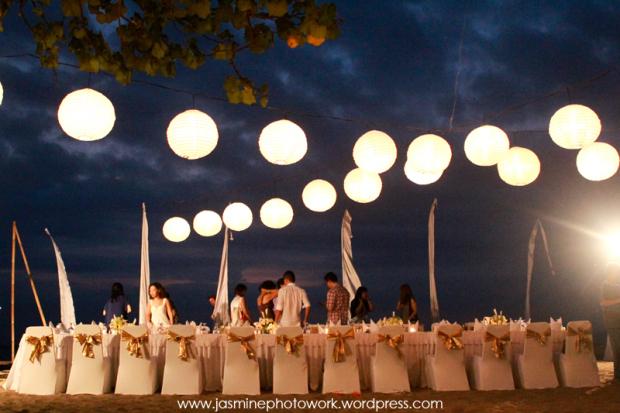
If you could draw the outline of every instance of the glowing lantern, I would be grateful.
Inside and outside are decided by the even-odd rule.
[[[252,223],[253,217],[250,208],[246,205],[240,202],[236,202],[231,204],[226,207],[223,213],[223,221],[225,225],[229,228],[234,231],[242,231],[250,227]]]
[[[600,142],[595,142],[579,150],[576,162],[579,173],[585,178],[592,181],[600,181],[605,180],[613,176],[618,170],[620,163],[618,152],[614,147],[606,143]]]
[[[332,184],[324,180],[316,179],[306,185],[302,193],[302,199],[305,206],[309,209],[316,212],[325,212],[334,206],[337,198],[337,192]]]
[[[497,164],[499,175],[502,180],[510,185],[517,186],[524,186],[534,182],[540,173],[541,165],[537,155],[532,151],[528,149],[520,147],[512,147],[499,163]]]
[[[412,141],[408,148],[407,154],[408,160],[412,162],[412,168],[421,173],[437,173],[445,170],[448,166],[451,160],[452,154],[449,143],[441,137],[433,134],[426,134],[418,137]]]
[[[3,98],[3,87],[1,81],[0,83],[0,105],[2,104]]]
[[[344,189],[347,196],[356,202],[363,203],[368,203],[377,199],[381,193],[382,187],[382,182],[380,177],[378,174],[364,170],[360,168],[356,168],[347,174],[344,180]]]
[[[189,237],[191,231],[189,223],[185,219],[178,217],[172,217],[165,222],[163,226],[163,233],[164,237],[170,241],[175,242],[181,242],[185,240]]]
[[[200,235],[206,237],[213,236],[219,233],[222,227],[222,221],[220,217],[215,211],[205,210],[198,213],[194,218],[193,223],[193,227],[196,232]]]
[[[579,149],[595,141],[599,136],[601,132],[601,123],[599,118],[593,110],[585,106],[576,104],[572,104],[562,108],[555,112],[550,121],[549,126],[549,133],[553,141],[562,148],[569,149]]]
[[[413,169],[411,161],[407,161],[404,168],[405,174],[408,179],[416,184],[421,185],[426,185],[431,184],[437,181],[442,177],[443,171],[437,172],[427,173],[419,172]]]
[[[218,142],[218,132],[216,124],[210,116],[203,112],[195,109],[190,109],[175,116],[170,123],[167,130],[167,139],[170,147],[174,153],[183,158],[190,160],[198,159],[208,155],[214,150]]]
[[[279,198],[274,198],[265,202],[260,209],[260,218],[264,225],[270,228],[277,229],[284,228],[292,222],[294,214],[292,207],[287,201]]]
[[[280,120],[271,123],[264,128],[261,133],[259,139],[259,150],[266,160],[273,164],[282,165],[287,165],[295,163],[302,159],[307,151],[307,140],[304,131],[296,124],[288,120]]]
[[[502,129],[491,125],[484,125],[471,131],[465,139],[464,148],[466,156],[473,164],[480,166],[491,166],[497,164],[508,151],[510,146],[508,137]]]
[[[356,165],[361,168],[370,172],[381,173],[385,172],[391,168],[395,162],[397,157],[397,149],[393,140],[390,136],[383,132],[375,130],[372,130],[362,135],[356,142],[353,149],[353,157]]]
[[[61,127],[66,134],[75,139],[82,141],[93,141],[101,139],[108,135],[112,129],[116,120],[114,107],[111,101],[105,96],[99,92],[89,88],[85,88],[72,92],[65,96],[60,105],[58,111],[58,120]]]

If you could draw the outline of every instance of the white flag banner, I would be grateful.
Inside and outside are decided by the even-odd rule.
[[[353,265],[352,250],[352,244],[351,240],[352,236],[352,231],[351,227],[352,217],[346,209],[342,220],[341,233],[341,245],[342,267],[342,272],[343,286],[349,293],[350,300],[352,301],[358,288],[362,285],[359,277]]]
[[[141,245],[140,272],[139,297],[139,324],[146,325],[146,312],[149,299],[150,271],[149,246],[149,241],[148,236],[149,232],[148,227],[148,223],[145,204],[143,202],[142,207],[142,222]]]
[[[430,210],[428,224],[428,246],[429,268],[429,288],[430,298],[431,314],[433,322],[439,321],[439,306],[436,286],[435,273],[435,213],[438,202],[434,199]]]
[[[56,260],[59,283],[60,307],[60,311],[61,315],[60,320],[63,325],[67,328],[76,325],[76,319],[74,305],[72,295],[64,262],[59,249],[48,229],[46,227],[45,232],[50,238],[54,251]]]
[[[218,283],[216,299],[212,316],[213,319],[223,325],[230,323],[229,308],[228,283],[228,244],[230,235],[228,227],[225,227],[224,238]]]
[[[540,231],[541,237],[551,274],[555,276],[555,274],[550,255],[546,233],[541,222],[537,219],[531,232],[528,245],[527,279],[524,318],[527,320],[531,318],[530,295],[532,280],[536,242],[538,232]]]

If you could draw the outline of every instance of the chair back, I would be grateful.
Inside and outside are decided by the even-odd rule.
[[[572,321],[567,324],[565,344],[565,354],[570,356],[580,354],[593,354],[593,344],[592,325],[590,321],[584,320]]]

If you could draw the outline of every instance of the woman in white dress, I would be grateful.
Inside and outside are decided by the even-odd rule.
[[[231,326],[236,327],[251,324],[251,320],[250,316],[245,299],[245,295],[247,291],[247,287],[243,284],[239,284],[234,288],[235,296],[230,305],[231,315]]]
[[[160,327],[167,328],[173,323],[170,321],[174,319],[171,305],[169,301],[166,297],[166,293],[163,287],[160,283],[154,282],[149,287],[149,293],[150,299],[147,307],[146,314],[147,323],[152,327],[158,328]]]

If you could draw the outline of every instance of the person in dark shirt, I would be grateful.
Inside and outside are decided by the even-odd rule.
[[[103,315],[105,318],[105,323],[108,325],[115,316],[121,316],[126,319],[128,315],[132,310],[124,293],[123,284],[116,282],[112,284],[111,296],[105,305],[103,311]]]
[[[354,298],[351,302],[350,309],[351,317],[354,322],[370,322],[369,314],[373,309],[373,305],[369,297],[368,291],[366,287],[360,286],[357,290]]]

